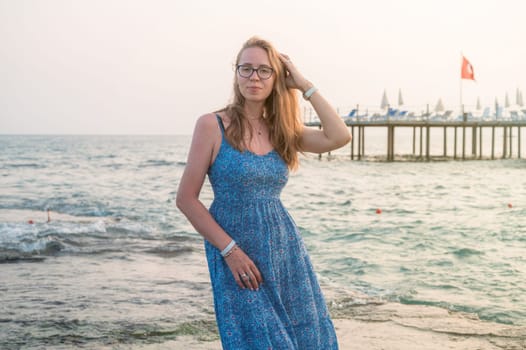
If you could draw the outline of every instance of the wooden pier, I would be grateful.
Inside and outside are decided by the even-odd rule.
[[[387,128],[387,143],[385,161],[405,160],[426,161],[441,159],[457,159],[461,160],[522,158],[521,149],[522,144],[521,135],[521,128],[526,127],[526,120],[514,121],[409,121],[402,120],[367,121],[357,121],[345,120],[346,125],[351,129],[352,139],[350,146],[350,159],[355,160],[366,159],[365,150],[366,128]],[[397,154],[395,150],[396,142],[396,128],[412,128],[412,154]],[[442,154],[431,154],[431,128],[443,128],[443,140],[438,140],[443,143]],[[448,131],[451,127],[453,131],[453,148],[448,150]],[[305,122],[305,126],[322,128],[319,121]],[[483,142],[491,142],[490,154],[484,154]],[[483,137],[483,130],[491,129],[491,139],[486,141]],[[496,154],[496,142],[502,142],[502,148],[500,154]],[[497,140],[495,130],[502,129],[502,139]],[[467,133],[470,133],[471,145],[466,145]]]

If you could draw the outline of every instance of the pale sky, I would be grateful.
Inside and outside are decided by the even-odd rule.
[[[463,101],[467,109],[474,108],[478,96],[483,106],[493,106],[496,97],[502,105],[507,92],[511,103],[515,102],[516,90],[526,91],[526,43],[524,24],[526,0],[362,0],[283,0],[261,1],[223,0],[0,0],[0,134],[191,134],[196,119],[201,115],[223,107],[230,100],[233,80],[232,64],[242,43],[254,34],[272,41],[281,52],[288,54],[303,73],[343,115],[358,103],[361,109],[379,109],[384,88],[392,105],[397,105],[398,89],[402,91],[406,109],[421,112],[428,103],[432,110],[440,97],[447,109],[457,109],[460,104],[460,72],[461,52],[473,64],[477,82],[463,81]]]

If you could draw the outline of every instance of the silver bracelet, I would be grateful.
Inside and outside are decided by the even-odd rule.
[[[303,92],[303,98],[308,101],[313,94],[319,89],[313,85],[312,87],[308,89],[304,94]]]
[[[220,252],[221,256],[225,257],[232,249],[236,244],[236,242],[232,239],[230,243]]]
[[[238,249],[238,247],[236,244],[230,251],[225,254],[223,258],[225,259],[229,257],[234,252]]]

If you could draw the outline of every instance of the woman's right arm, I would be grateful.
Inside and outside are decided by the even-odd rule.
[[[189,153],[186,166],[180,181],[176,199],[176,205],[187,218],[197,231],[208,241],[221,251],[230,243],[231,239],[225,231],[219,226],[199,199],[199,195],[203,185],[208,169],[211,164],[217,138],[218,128],[217,121],[213,115],[204,115],[198,119],[195,128]]]
[[[233,239],[222,229],[199,199],[199,195],[203,185],[208,169],[212,162],[218,139],[219,127],[215,115],[208,114],[199,118],[196,124],[186,166],[180,181],[176,199],[176,205],[187,218],[196,230],[209,242],[218,249],[222,251]],[[241,250],[241,249],[237,249],[225,260],[231,270],[236,281],[241,288],[246,288],[239,276],[247,272],[255,277],[245,286],[256,290],[262,281],[261,274],[250,258]]]

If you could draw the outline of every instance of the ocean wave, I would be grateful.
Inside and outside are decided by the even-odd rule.
[[[84,198],[87,194],[83,193],[74,192],[68,196],[62,196],[58,195],[53,197],[36,199],[32,198],[21,198],[5,197],[2,203],[0,203],[0,222],[5,221],[1,219],[6,216],[1,211],[6,211],[10,213],[20,213],[21,216],[35,219],[41,217],[46,218],[48,208],[53,211],[52,217],[58,215],[68,215],[72,217],[96,218],[103,217],[117,217],[121,214],[112,209],[108,208],[107,204],[99,201],[89,201]],[[20,219],[13,216],[14,220]]]
[[[147,160],[139,165],[140,168],[151,167],[171,166],[178,165],[179,162],[163,160],[161,159],[155,160],[157,159],[149,159],[151,160]]]
[[[456,249],[450,252],[454,255],[459,258],[466,258],[474,256],[484,255],[484,252],[471,248],[463,248],[459,249]]]
[[[13,243],[8,244],[4,247],[0,247],[0,263],[24,261],[32,261],[32,262],[44,260],[46,256],[52,256],[57,254],[66,247],[57,239],[50,237],[45,237],[33,241],[25,240],[17,244]]]
[[[24,168],[37,169],[41,169],[46,168],[46,164],[32,163],[4,163],[0,168],[1,169],[15,169]]]
[[[0,264],[6,263],[25,262],[41,262],[47,258],[43,256],[36,256],[32,254],[28,253],[23,253],[19,251],[13,250],[0,249]]]
[[[99,154],[101,155],[96,155],[87,157],[88,160],[97,159],[113,159],[119,157],[115,154]]]
[[[0,262],[30,261],[40,261],[49,256],[74,254],[74,255],[114,253],[135,251],[165,257],[171,257],[194,251],[189,244],[190,238],[175,236],[167,236],[168,243],[158,247],[160,241],[155,228],[144,222],[124,218],[76,216],[52,212],[51,221],[46,223],[44,213],[24,210],[8,211],[0,209]],[[35,218],[28,221],[28,217]]]
[[[188,246],[172,245],[165,246],[167,245],[163,246],[155,247],[154,248],[148,249],[144,252],[167,258],[168,258],[181,255],[181,254],[190,253],[194,251],[193,247]]]
[[[175,339],[180,336],[193,336],[199,341],[209,341],[218,340],[219,336],[215,320],[211,318],[174,323],[165,324],[133,322],[133,320],[116,323],[104,321],[95,322],[87,320],[63,318],[40,318],[32,320],[4,320],[12,327],[12,332],[0,337],[0,349],[17,349],[21,347],[34,348],[49,347],[64,349],[83,347],[106,349],[109,344],[119,344],[123,346],[129,346],[141,344],[158,344]]]
[[[32,242],[23,242],[18,245],[19,249],[21,252],[34,254],[47,256],[48,255],[53,255],[59,252],[66,247],[60,241],[53,237],[45,237]]]
[[[122,163],[115,163],[113,164],[104,164],[100,165],[100,167],[105,168],[110,168],[114,170],[118,170],[126,167],[126,164]]]
[[[400,302],[401,304],[408,305],[428,306],[435,307],[447,310],[451,312],[457,312],[471,315],[475,318],[490,322],[513,325],[517,319],[520,319],[524,320],[526,313],[519,311],[502,311],[497,309],[486,307],[476,307],[462,304],[450,303],[442,301],[435,301],[415,299],[413,296],[399,296],[396,301]],[[513,316],[520,316],[519,318]]]

